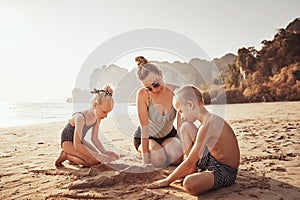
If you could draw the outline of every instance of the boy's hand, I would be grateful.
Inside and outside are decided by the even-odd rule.
[[[160,188],[169,186],[170,182],[166,179],[163,179],[156,181],[153,183],[147,186],[147,188],[152,189]]]

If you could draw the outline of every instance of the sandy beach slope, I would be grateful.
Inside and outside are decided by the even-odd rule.
[[[164,176],[163,169],[141,173],[141,168],[135,165],[139,160],[138,155],[133,148],[131,138],[125,136],[114,124],[112,119],[107,119],[102,129],[104,136],[108,138],[111,150],[116,148],[122,149],[120,161],[109,167],[102,165],[97,165],[90,168],[83,168],[65,163],[63,168],[54,168],[54,162],[60,152],[60,133],[65,123],[54,123],[29,126],[6,128],[0,128],[0,140],[1,144],[0,155],[0,199],[173,199],[279,199],[300,199],[300,102],[279,102],[275,103],[245,104],[226,105],[226,118],[235,130],[241,150],[241,163],[236,183],[229,187],[197,196],[188,195],[183,189],[180,181],[172,183],[171,187],[149,190],[145,186],[149,183]],[[115,169],[128,169],[121,172]],[[167,168],[171,170],[175,168],[171,167]]]

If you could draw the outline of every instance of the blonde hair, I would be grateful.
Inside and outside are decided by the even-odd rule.
[[[93,97],[91,102],[94,103],[103,103],[104,100],[110,100],[113,106],[113,97],[112,99],[113,89],[108,85],[104,85],[106,86],[102,89],[98,89],[94,88],[95,89],[90,92],[95,95],[93,96],[95,97]]]
[[[175,92],[175,98],[177,103],[181,102],[182,103],[186,104],[186,102],[190,100],[191,101],[195,103],[198,103],[204,105],[204,102],[202,94],[199,89],[192,85],[187,85],[189,86],[184,86],[179,89],[176,91]]]
[[[151,72],[155,74],[159,75],[161,74],[161,70],[153,63],[150,62],[142,56],[139,56],[135,58],[135,60],[137,63],[138,68],[137,73],[138,77],[140,80],[144,80],[148,75]]]

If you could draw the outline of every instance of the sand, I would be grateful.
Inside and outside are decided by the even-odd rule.
[[[19,127],[0,128],[0,137],[1,146],[0,155],[0,199],[300,199],[300,193],[300,106],[299,102],[279,102],[275,103],[245,104],[226,105],[226,119],[235,130],[239,142],[241,153],[241,162],[236,183],[231,186],[197,196],[189,195],[183,190],[181,181],[173,182],[170,187],[159,189],[146,189],[147,184],[164,176],[163,169],[143,171],[139,164],[139,156],[133,148],[131,138],[114,125],[113,119],[106,119],[102,126],[103,134],[108,139],[106,148],[116,149],[121,155],[120,160],[109,166],[97,165],[90,168],[84,168],[64,162],[64,167],[57,168],[53,165],[60,152],[60,133],[65,123],[53,123]],[[175,167],[167,167],[169,171]]]

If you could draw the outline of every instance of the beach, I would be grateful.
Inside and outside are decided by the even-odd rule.
[[[66,122],[60,122],[23,126],[0,128],[0,140],[1,144],[0,157],[0,199],[279,199],[299,199],[300,195],[300,102],[276,102],[272,103],[236,104],[225,105],[225,118],[235,131],[238,140],[241,153],[241,162],[236,183],[231,186],[197,196],[189,195],[183,190],[182,181],[178,180],[169,187],[158,189],[147,189],[147,184],[164,177],[164,170],[173,170],[174,166],[163,169],[151,170],[144,172],[138,164],[140,157],[134,149],[132,142],[132,135],[126,134],[116,124],[113,118],[104,119],[101,129],[106,140],[106,148],[112,151],[116,150],[120,155],[120,160],[108,166],[101,164],[89,168],[85,168],[65,162],[64,167],[56,168],[54,162],[61,152],[60,141],[60,134]],[[130,119],[137,121],[136,116]]]

